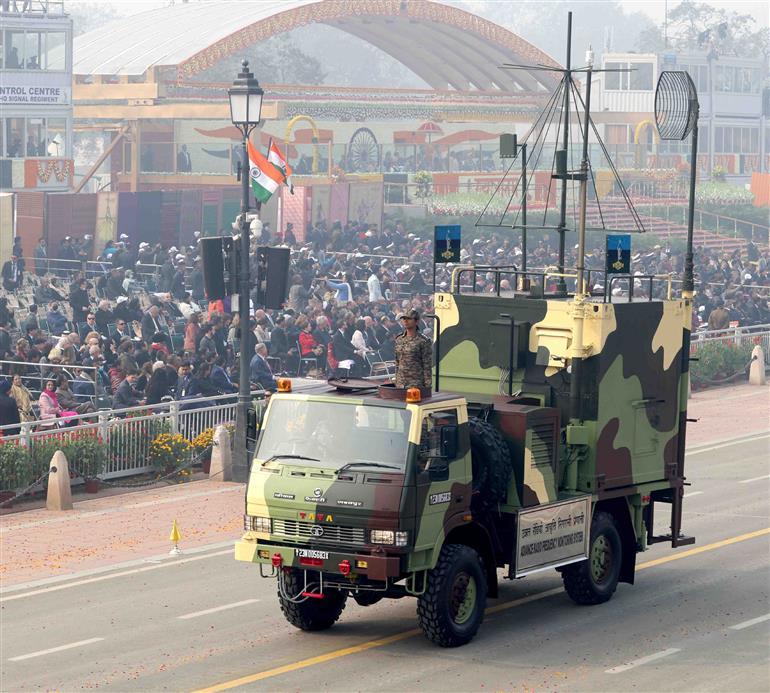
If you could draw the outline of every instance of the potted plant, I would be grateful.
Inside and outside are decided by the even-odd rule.
[[[211,459],[213,444],[214,428],[207,428],[196,436],[192,441],[193,453],[200,457],[202,470],[207,475],[210,471]]]
[[[32,479],[31,474],[31,462],[28,449],[16,441],[8,442],[2,441],[0,445],[0,507],[10,507],[9,501],[15,496],[17,490],[26,487]]]
[[[97,493],[100,486],[100,476],[105,469],[108,452],[108,446],[103,443],[95,430],[81,433],[71,439],[66,447],[65,454],[71,460],[79,473],[83,476],[86,493]]]
[[[148,459],[150,464],[158,471],[167,474],[179,467],[188,460],[192,447],[189,441],[179,434],[162,433],[153,439],[150,445]]]

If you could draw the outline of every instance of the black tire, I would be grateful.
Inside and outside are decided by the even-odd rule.
[[[573,601],[581,605],[593,605],[606,602],[613,596],[618,584],[622,562],[622,541],[612,514],[600,511],[595,513],[592,521],[588,560],[566,566],[561,571],[565,590]]]
[[[361,590],[352,594],[354,601],[360,606],[370,606],[377,603],[383,599],[383,594],[379,592],[367,590]]]
[[[506,501],[513,468],[509,448],[499,431],[491,424],[476,418],[470,418],[469,423],[473,478],[473,490],[479,492],[483,500],[492,504]]]
[[[426,591],[418,598],[417,609],[418,622],[426,637],[437,645],[444,647],[455,647],[466,644],[475,636],[483,620],[487,594],[486,576],[482,560],[474,550],[464,545],[448,544],[442,548],[436,567],[428,572]]]
[[[343,590],[324,588],[324,599],[309,598],[296,604],[282,597],[279,588],[278,593],[280,608],[288,622],[299,629],[307,631],[318,631],[330,628],[339,618],[346,604],[347,593]],[[297,595],[305,583],[301,570],[291,569],[284,573],[284,585],[287,593],[291,595]]]

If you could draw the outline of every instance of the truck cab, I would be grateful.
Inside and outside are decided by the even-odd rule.
[[[278,393],[272,397],[265,415],[262,434],[251,469],[246,500],[245,534],[237,546],[236,558],[277,567],[311,568],[345,577],[346,586],[384,591],[405,573],[429,568],[442,533],[464,522],[471,508],[472,475],[466,399],[444,393],[422,399],[417,389],[409,400],[378,397],[376,384],[368,390],[349,392],[327,387],[319,394]]]

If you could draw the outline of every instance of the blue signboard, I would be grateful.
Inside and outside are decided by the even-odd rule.
[[[631,268],[631,234],[615,234],[606,236],[606,270],[607,274],[630,274]]]
[[[460,261],[461,225],[442,225],[434,227],[434,263],[456,263]]]

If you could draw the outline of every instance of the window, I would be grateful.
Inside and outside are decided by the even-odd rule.
[[[750,128],[741,128],[741,152],[745,154],[752,153],[751,146],[751,132]]]
[[[703,153],[707,153],[710,151],[709,130],[709,125],[703,126],[698,126],[698,132],[699,152]],[[688,147],[686,150],[688,152],[690,151]],[[685,149],[683,147],[682,151],[685,151]]]
[[[24,156],[24,118],[8,118],[6,121],[6,132],[7,154],[9,158],[20,158]]]
[[[619,72],[605,72],[605,90],[621,90],[621,78],[625,76],[625,73]],[[605,63],[605,70],[618,70],[624,68],[626,64],[614,62],[609,62]]]
[[[66,32],[60,31],[35,31],[9,30],[0,35],[0,66],[9,69],[44,70],[53,70],[62,71],[66,69]]]
[[[44,155],[55,157],[64,157],[66,145],[66,119],[62,118],[49,118],[47,121],[47,130],[46,151]]]
[[[457,413],[455,409],[443,411],[430,412],[423,418],[422,429],[418,458],[418,469],[423,470],[429,468],[431,459],[441,458],[441,428],[447,425],[457,425]]]
[[[300,464],[339,468],[347,464],[355,464],[357,469],[366,470],[366,463],[384,465],[396,471],[404,471],[408,450],[408,435],[411,413],[405,409],[398,408],[287,399],[273,400],[270,404],[268,423],[261,435],[256,455],[263,461],[274,455],[299,455],[317,460],[299,461]],[[378,467],[369,467],[378,471]]]
[[[629,73],[630,85],[630,90],[652,90],[653,86],[653,67],[652,63],[631,63],[630,66],[633,71]]]
[[[5,58],[5,67],[8,69],[22,69],[24,64],[24,54],[25,50],[24,39],[24,31],[7,31],[6,36],[5,47],[6,51]]]
[[[45,156],[45,119],[41,118],[29,118],[27,121],[27,133],[26,156],[29,157]]]
[[[37,32],[27,32],[25,35],[25,65],[27,70],[40,70],[42,66],[42,58],[45,41],[45,33]]]
[[[46,56],[45,69],[55,71],[62,71],[66,69],[66,55],[65,51],[66,43],[66,36],[65,32],[48,32],[47,37]]]

